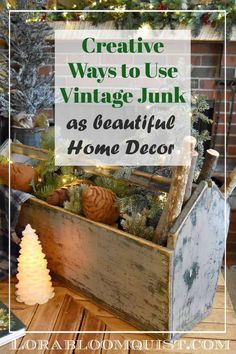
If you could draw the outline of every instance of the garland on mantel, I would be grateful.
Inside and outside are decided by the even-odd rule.
[[[53,9],[64,9],[66,11],[59,13],[35,14],[31,21],[42,21],[46,20],[53,21],[81,21],[85,20],[90,21],[95,25],[109,21],[114,21],[116,28],[129,29],[136,29],[145,26],[162,29],[166,27],[173,29],[180,25],[189,26],[192,30],[194,36],[199,35],[202,25],[211,25],[220,35],[224,34],[224,14],[219,12],[212,13],[207,11],[214,10],[226,10],[227,14],[227,38],[229,38],[232,32],[232,27],[236,22],[236,9],[235,0],[210,0],[201,1],[189,0],[98,0],[78,0],[71,1],[59,0],[56,5],[50,7]],[[112,13],[73,13],[65,12],[69,9],[77,10],[114,10]],[[129,13],[119,12],[115,10],[128,10],[162,10],[163,12],[149,13],[151,12]],[[205,10],[205,12],[196,12],[188,13],[180,10]],[[165,10],[177,10],[174,12],[165,12]],[[16,0],[16,8],[20,8],[19,7]],[[42,1],[43,5],[45,8],[45,1]]]

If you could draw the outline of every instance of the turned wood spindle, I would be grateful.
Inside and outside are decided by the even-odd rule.
[[[173,172],[172,181],[168,195],[166,206],[161,216],[154,235],[153,242],[162,245],[166,247],[169,230],[173,223],[179,215],[182,209],[185,193],[187,183],[190,169],[190,165],[188,164],[183,166],[179,166],[175,167]],[[196,139],[193,137],[186,137],[184,140],[184,145],[182,153],[186,154],[186,159],[188,155],[185,151],[189,150],[191,155],[196,144]]]
[[[213,149],[208,149],[206,152],[206,154],[204,162],[199,176],[197,182],[198,183],[204,180],[210,179],[216,167],[219,156],[219,152]]]
[[[226,200],[227,199],[228,199],[230,195],[231,195],[233,191],[236,187],[236,166],[227,178],[226,181],[226,182],[220,189]]]

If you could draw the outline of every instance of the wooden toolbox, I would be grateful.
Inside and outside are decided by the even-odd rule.
[[[52,275],[74,288],[84,293],[98,303],[116,314],[142,331],[151,331],[153,336],[169,340],[173,340],[181,336],[181,332],[192,330],[195,325],[210,313],[215,293],[225,247],[225,238],[227,233],[229,221],[229,205],[224,199],[218,187],[211,181],[202,181],[195,189],[192,195],[183,208],[181,213],[173,224],[168,235],[167,248],[108,226],[95,222],[69,212],[64,209],[50,205],[36,198],[32,198],[23,205],[17,229],[22,230],[28,223],[36,230],[47,258]]]

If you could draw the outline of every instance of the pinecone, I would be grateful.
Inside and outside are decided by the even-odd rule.
[[[116,200],[116,196],[111,190],[104,188],[96,186],[92,186],[85,189],[82,194],[82,202],[84,215],[88,218],[95,221],[100,222],[110,225],[115,223],[119,217],[119,208],[115,204]]]
[[[71,187],[78,186],[82,184],[89,185],[87,186],[94,185],[93,181],[82,179],[78,180],[76,180],[76,181],[70,184],[68,184],[56,190],[48,196],[47,201],[49,204],[62,207],[64,206],[64,202],[69,200],[69,190]]]
[[[19,190],[26,192],[31,192],[32,188],[30,184],[34,178],[35,180],[37,176],[37,174],[33,166],[21,163],[13,163],[10,165],[11,173],[11,182],[10,180],[11,185],[10,187],[14,189]],[[8,164],[0,164],[0,179],[3,184],[8,185],[9,183],[9,168]]]
[[[57,206],[63,207],[65,201],[69,200],[69,194],[68,192],[69,188],[67,187],[63,187],[56,190],[48,196],[47,201],[49,204]]]

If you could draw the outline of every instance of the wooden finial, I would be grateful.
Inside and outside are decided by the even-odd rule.
[[[186,136],[184,139],[184,149],[190,149],[191,152],[193,152],[195,148],[196,144],[196,138],[192,136]]]
[[[199,176],[197,182],[198,183],[204,180],[210,179],[216,167],[219,156],[219,152],[213,149],[208,149],[206,152],[206,154],[204,162]]]
[[[231,194],[235,188],[236,186],[236,166],[227,178],[226,181],[226,182],[221,188],[220,190],[226,199],[228,199]]]

